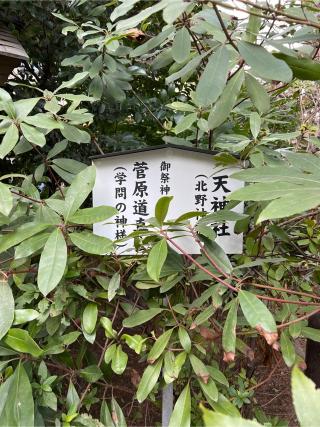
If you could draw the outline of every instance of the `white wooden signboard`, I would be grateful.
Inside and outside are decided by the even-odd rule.
[[[227,204],[226,197],[230,192],[243,186],[243,182],[229,178],[238,169],[232,168],[223,168],[214,164],[212,153],[205,150],[196,149],[171,145],[165,145],[133,151],[115,153],[94,157],[93,161],[96,167],[96,180],[93,192],[93,206],[107,205],[116,207],[120,213],[112,219],[113,223],[105,222],[94,224],[93,230],[95,234],[113,239],[123,238],[139,227],[142,228],[148,218],[154,216],[154,210],[156,203],[161,196],[174,196],[166,219],[175,219],[186,212],[199,210],[211,213],[224,208]],[[242,235],[234,234],[234,223],[228,222],[215,229],[217,236],[216,242],[227,252],[235,254],[242,253]],[[186,252],[193,254],[199,253],[199,247],[191,237],[179,237],[176,242],[183,247]],[[119,254],[131,254],[135,253],[132,240],[128,240],[126,244],[120,247]],[[244,205],[240,204],[232,210],[242,213]]]

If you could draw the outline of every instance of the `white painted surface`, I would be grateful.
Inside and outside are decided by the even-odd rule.
[[[153,216],[156,203],[162,195],[174,196],[166,219],[175,219],[184,213],[197,210],[203,210],[208,212],[214,212],[214,203],[223,201],[225,196],[230,193],[223,191],[226,189],[232,191],[243,186],[243,182],[228,177],[237,170],[233,168],[224,169],[220,166],[215,165],[211,154],[189,151],[169,147],[155,150],[95,159],[94,163],[97,171],[95,186],[93,190],[93,206],[107,205],[117,207],[117,203],[122,203],[121,208],[125,210],[118,215],[118,219],[124,217],[128,220],[125,226],[121,224],[110,223],[96,223],[93,229],[95,234],[113,239],[122,234],[128,234],[136,229],[136,221],[140,218],[146,219]],[[233,231],[234,223],[227,223],[229,236],[218,236],[216,240],[226,253],[242,253],[242,235],[236,235]],[[188,253],[199,253],[199,248],[191,237],[181,237],[176,240]],[[147,202],[147,215],[136,215],[134,206],[144,201]],[[131,240],[118,251],[123,254],[134,253],[133,241]],[[134,168],[136,162],[145,162],[148,168],[140,173],[140,180]],[[126,181],[117,184],[115,177],[118,172],[126,174]],[[218,180],[217,176],[229,176],[222,180],[223,184],[216,192]],[[162,162],[170,165],[167,171],[160,171]],[[236,207],[233,211],[242,212],[243,208],[242,204]],[[136,185],[142,190],[140,196],[135,191]],[[165,189],[164,194],[161,194],[161,185],[170,187]],[[160,174],[164,172],[168,173],[167,177]],[[161,183],[161,177],[167,182]],[[126,200],[122,197],[126,191]],[[198,195],[198,204],[196,199]]]

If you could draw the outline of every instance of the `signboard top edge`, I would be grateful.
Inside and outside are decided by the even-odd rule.
[[[124,155],[128,155],[132,154],[158,150],[167,149],[175,149],[184,151],[195,152],[211,155],[214,155],[218,153],[217,151],[208,150],[194,147],[185,146],[173,144],[163,144],[161,145],[149,146],[137,149],[123,151],[119,151],[110,153],[103,154],[91,156],[90,157],[91,160],[97,160],[105,158],[114,157]]]

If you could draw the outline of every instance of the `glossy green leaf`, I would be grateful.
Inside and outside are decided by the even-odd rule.
[[[71,88],[77,86],[83,82],[88,76],[88,71],[83,71],[85,72],[80,72],[75,74],[69,81],[65,81],[54,91],[56,92],[60,91],[63,88]]]
[[[319,329],[311,328],[313,327],[304,326],[303,328],[302,326],[301,332],[302,336],[303,336],[308,339],[318,342],[320,342],[320,331]]]
[[[116,349],[112,358],[111,368],[116,375],[121,375],[124,371],[126,368],[128,360],[128,355],[122,349],[122,345],[117,345]]]
[[[117,290],[119,289],[121,281],[121,278],[119,273],[115,273],[110,280],[108,287],[108,301],[112,301],[112,300],[115,296],[117,294]]]
[[[203,241],[205,246],[204,246],[207,253],[210,258],[215,262],[219,269],[226,273],[231,273],[233,268],[231,263],[228,257],[225,253],[223,249],[214,241],[210,241],[206,238],[202,238]]]
[[[3,427],[13,426],[18,427],[34,427],[34,403],[32,393],[32,388],[27,374],[22,364],[20,362],[14,373],[8,389],[7,397],[4,403],[4,407],[0,419],[0,426]]]
[[[1,236],[0,241],[0,252],[4,252],[8,249],[20,243],[30,237],[42,231],[47,228],[47,224],[42,224],[30,222],[31,223],[26,223],[21,226],[14,231],[5,235],[6,236]]]
[[[245,82],[247,90],[251,100],[260,113],[263,114],[270,110],[270,98],[266,90],[262,84],[256,79],[252,76],[246,72],[245,77]]]
[[[66,221],[75,213],[86,199],[92,190],[94,185],[95,179],[95,170],[94,166],[90,166],[78,174],[70,186],[67,192],[65,200],[64,215]]]
[[[123,326],[129,328],[133,327],[138,326],[146,322],[147,322],[157,315],[163,311],[163,309],[159,308],[151,308],[147,310],[138,310],[131,315],[125,319],[123,321]]]
[[[30,142],[41,147],[45,145],[46,144],[46,140],[45,135],[38,130],[36,128],[26,124],[27,123],[22,123],[20,127],[23,135],[26,139],[26,140]]]
[[[281,60],[285,61],[292,71],[293,72],[293,76],[299,79],[303,80],[307,80],[316,81],[320,79],[320,64],[316,61],[309,58],[297,58],[291,55],[287,55],[281,52],[274,52],[273,55],[277,58]]]
[[[295,366],[292,371],[292,392],[294,408],[301,427],[306,427],[317,426],[319,422],[320,410],[319,412],[320,390],[316,390],[315,385],[309,378],[307,378],[299,368]]]
[[[226,353],[235,353],[236,345],[236,333],[237,317],[238,303],[237,299],[234,299],[231,304],[224,324],[222,338],[222,344],[223,348]]]
[[[62,129],[64,125],[62,121],[61,120],[57,120],[55,116],[49,113],[41,113],[30,116],[29,116],[24,119],[24,123],[25,122],[33,126],[38,128],[50,130],[57,129]]]
[[[165,197],[161,197],[157,202],[155,208],[155,216],[159,223],[162,225],[167,215],[169,208],[171,202],[173,198],[172,196],[163,196]]]
[[[187,384],[180,394],[175,404],[169,423],[169,427],[190,427],[191,419],[191,396],[189,384]]]
[[[111,320],[109,318],[105,317],[101,317],[100,320],[100,322],[103,327],[105,331],[106,336],[109,338],[116,338],[117,334],[115,330],[113,329]]]
[[[70,239],[74,245],[83,251],[89,253],[99,255],[103,255],[112,252],[113,248],[113,242],[109,239],[105,237],[95,235],[87,231],[81,232],[74,232],[69,234]]]
[[[9,187],[6,185],[2,183],[0,183],[0,211],[3,215],[8,216],[10,213],[12,209],[13,205],[13,197]]]
[[[67,264],[67,248],[65,240],[61,230],[57,228],[56,230],[52,232],[45,245],[40,258],[37,281],[40,292],[45,296],[49,294],[58,285],[62,278]]]
[[[50,233],[40,233],[23,241],[20,245],[16,247],[15,252],[15,259],[18,259],[27,257],[31,255],[39,250],[44,246],[50,235]]]
[[[143,402],[148,396],[154,387],[158,380],[161,371],[162,363],[163,363],[162,359],[159,359],[155,364],[151,365],[150,365],[146,368],[140,381],[138,387],[136,395],[136,397],[139,403]]]
[[[189,353],[191,350],[192,343],[188,333],[182,326],[179,326],[178,333],[178,335],[181,345],[186,352]]]
[[[99,380],[103,375],[103,373],[100,368],[96,365],[90,365],[85,368],[80,370],[79,373],[80,376],[86,380],[84,381],[90,382],[88,383],[93,383]]]
[[[162,239],[154,245],[149,253],[147,261],[147,272],[151,279],[157,282],[159,281],[161,270],[164,264],[167,257],[168,251],[167,243],[165,239]]]
[[[287,82],[291,81],[293,76],[292,72],[289,66],[282,60],[275,58],[271,53],[267,51],[264,47],[243,41],[238,41],[238,48],[241,55],[247,64],[251,67],[251,71],[257,76],[267,80],[274,80],[278,81]]]
[[[111,414],[109,409],[105,400],[104,400],[101,405],[100,414],[100,419],[104,426],[113,427],[115,427],[115,425],[113,422]]]
[[[242,427],[264,427],[256,421],[248,420],[239,417],[235,417],[218,412],[214,412],[203,407],[200,407],[203,413],[204,427],[211,427],[215,426],[220,427],[229,427],[233,426]]]
[[[198,381],[201,388],[206,397],[210,400],[216,402],[218,399],[218,390],[216,385],[212,378],[210,378],[207,383],[202,382],[204,381],[198,380]]]
[[[181,29],[177,31],[173,41],[172,48],[172,56],[175,61],[179,63],[184,63],[188,58],[190,54],[191,46],[190,34],[189,33],[186,27],[182,27]]]
[[[93,303],[88,303],[90,304],[87,304],[83,312],[82,319],[82,325],[85,330],[88,334],[92,334],[95,329],[97,321],[98,315],[98,308],[97,304]]]
[[[181,119],[177,125],[174,130],[175,134],[178,134],[187,130],[190,129],[193,124],[197,119],[197,113],[192,113],[185,116],[185,117]]]
[[[250,129],[254,139],[256,139],[260,131],[261,127],[261,119],[260,115],[256,112],[254,112],[250,114]]]
[[[207,64],[201,76],[197,85],[195,94],[197,102],[202,106],[207,106],[214,103],[222,93],[226,84],[228,72],[229,56],[228,50],[225,46],[221,46],[215,53],[210,56]]]
[[[130,53],[130,57],[134,58],[144,54],[148,52],[158,46],[166,40],[170,35],[173,31],[174,27],[170,26],[170,27],[161,32],[157,35],[156,36],[151,38],[141,45],[137,47],[132,51]]]
[[[78,394],[76,390],[72,381],[70,379],[69,383],[67,395],[66,400],[66,406],[68,410],[71,408],[76,408],[80,402],[80,399]]]
[[[244,315],[250,326],[254,328],[260,328],[268,333],[277,333],[277,329],[275,321],[271,313],[264,303],[260,300],[252,293],[247,291],[241,290],[238,295],[241,308]]]
[[[136,335],[131,336],[127,334],[122,334],[120,339],[124,339],[127,345],[132,349],[138,354],[139,354],[144,350],[146,346],[145,343],[146,342],[148,338],[144,338],[140,335],[134,334]]]
[[[3,338],[10,328],[13,322],[14,318],[14,299],[11,288],[6,280],[1,279],[0,282],[0,340]]]
[[[210,129],[213,129],[221,125],[229,116],[235,104],[239,94],[244,79],[244,75],[242,70],[234,75],[227,84],[221,96],[216,103],[214,108],[211,111],[208,118],[208,124]]]
[[[3,341],[4,341],[6,345],[18,352],[26,353],[30,354],[35,357],[40,357],[43,352],[36,342],[34,341],[26,330],[15,328],[9,330]]]
[[[127,427],[125,417],[121,408],[114,397],[113,396],[111,402],[111,406],[114,422],[115,427]],[[108,427],[112,427],[108,424],[107,425]]]
[[[173,329],[169,329],[157,338],[150,351],[147,358],[148,363],[153,364],[162,354],[165,350],[167,346],[173,331]]]
[[[192,354],[190,354],[189,357],[192,368],[195,373],[200,380],[204,383],[208,383],[210,375],[208,370],[206,366],[204,364],[199,358]]]
[[[288,332],[285,329],[281,334],[280,341],[280,345],[283,358],[287,366],[290,367],[295,363],[296,358],[296,354],[294,346],[291,340],[290,340]]]
[[[36,319],[40,316],[39,312],[33,309],[18,309],[14,310],[14,320],[13,325],[17,325],[29,322]],[[0,284],[1,286],[1,281]]]
[[[16,125],[12,123],[8,129],[7,130],[4,136],[0,145],[0,159],[2,159],[10,153],[18,142],[19,134],[18,129]]]
[[[118,213],[117,209],[110,206],[99,206],[97,207],[80,209],[74,214],[69,218],[69,222],[77,224],[93,224],[99,222],[104,221],[110,218]]]

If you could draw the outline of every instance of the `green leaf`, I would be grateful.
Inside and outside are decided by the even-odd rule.
[[[9,383],[9,386],[7,390],[7,398],[5,399],[4,406],[2,413],[0,416],[0,427],[6,427],[10,426],[19,427],[34,427],[34,403],[32,393],[32,388],[27,374],[22,364],[20,362]]]
[[[163,309],[159,308],[151,308],[147,310],[138,310],[131,315],[125,319],[123,321],[123,326],[129,328],[135,327],[147,322],[157,315],[163,311]]]
[[[14,310],[14,320],[13,325],[17,325],[29,322],[36,319],[40,316],[39,312],[33,309],[18,309]],[[1,286],[1,281],[0,284]]]
[[[212,305],[210,305],[210,306],[200,312],[196,317],[193,322],[193,326],[198,326],[205,322],[214,314],[216,310],[214,306]]]
[[[287,366],[290,367],[295,363],[296,358],[296,354],[294,346],[292,342],[289,337],[288,331],[284,330],[281,334],[280,341],[280,345],[283,358]]]
[[[199,358],[192,354],[190,354],[189,357],[190,362],[193,370],[199,379],[204,383],[208,383],[210,376],[209,372],[207,368],[204,364]]]
[[[159,223],[162,225],[166,217],[168,212],[169,206],[173,198],[173,196],[163,196],[165,197],[161,197],[157,202],[155,208],[155,216]]]
[[[228,274],[230,274],[231,273],[233,268],[231,263],[228,257],[223,250],[215,241],[211,241],[204,237],[201,238],[204,243],[206,252],[208,253],[209,257],[213,259],[219,269]]]
[[[175,404],[169,423],[169,427],[190,427],[191,419],[191,397],[189,385],[188,383],[180,394]]]
[[[69,218],[69,222],[77,224],[92,224],[103,221],[110,218],[118,213],[117,209],[110,206],[101,206],[90,208],[81,209],[79,210]]]
[[[112,323],[110,319],[106,317],[101,317],[100,320],[101,325],[102,325],[105,331],[105,335],[109,338],[116,338],[117,334],[115,330],[112,327]]]
[[[247,291],[241,290],[238,295],[241,308],[246,319],[251,327],[256,328],[261,328],[261,332],[264,333],[275,334],[275,340],[277,337],[277,329],[275,321],[271,313],[263,302],[258,299],[253,293]]]
[[[195,71],[201,61],[208,53],[205,53],[201,55],[196,55],[192,60],[187,62],[188,63],[177,72],[173,74],[166,78],[165,82],[167,85],[178,79],[183,77]]]
[[[223,348],[226,353],[231,353],[235,354],[236,344],[236,332],[237,318],[238,302],[235,298],[232,302],[223,328],[222,343]]]
[[[190,34],[189,33],[186,27],[182,27],[181,29],[177,31],[173,41],[172,48],[172,56],[175,61],[179,63],[184,63],[188,58],[190,54],[191,46]]]
[[[111,425],[110,424],[106,424],[106,426],[111,427],[113,425],[116,427],[127,427],[126,421],[123,413],[121,408],[113,396],[111,402],[111,406],[114,422],[115,423]]]
[[[320,63],[309,58],[299,58],[279,52],[273,52],[273,56],[286,62],[292,71],[293,72],[293,76],[299,79],[304,80],[308,80],[315,81],[319,80],[320,72]]]
[[[45,245],[40,258],[37,281],[40,292],[45,296],[47,295],[58,285],[62,278],[67,264],[67,246],[61,230],[58,228],[52,232]]]
[[[224,413],[210,411],[202,406],[201,409],[203,413],[204,427],[214,427],[212,426],[220,427],[229,427],[233,426],[240,427],[263,427],[263,425],[251,420],[246,420],[242,418],[223,414]]]
[[[114,298],[116,294],[118,289],[119,289],[120,285],[121,278],[119,273],[115,273],[112,277],[109,283],[108,288],[108,301],[110,302]]]
[[[8,283],[2,279],[0,281],[0,340],[3,338],[10,328],[13,322],[14,318],[14,300],[11,288]]]
[[[89,253],[99,255],[103,255],[112,252],[113,248],[113,242],[109,239],[105,237],[95,235],[87,231],[81,232],[74,232],[69,234],[70,239],[74,245],[75,245],[83,251]]]
[[[27,123],[38,128],[47,129],[47,130],[62,129],[64,125],[62,121],[61,120],[57,120],[55,116],[50,113],[40,113],[35,115],[26,117],[23,121]]]
[[[306,193],[306,189],[302,189],[297,191],[279,199],[275,200],[268,204],[266,208],[262,210],[258,218],[257,222],[259,223],[265,220],[286,217],[303,212],[316,207],[320,204],[320,196],[319,189],[315,189]]]
[[[247,64],[250,66],[253,73],[262,78],[268,80],[273,80],[285,82],[290,82],[293,76],[292,72],[289,66],[285,62],[274,57],[271,53],[267,51],[264,47],[243,41],[238,41],[238,48],[241,55]]]
[[[145,370],[142,377],[140,382],[139,383],[136,395],[136,397],[139,403],[142,403],[148,396],[154,387],[158,380],[161,371],[162,363],[163,363],[162,359],[160,359],[153,365],[149,365]]]
[[[179,326],[178,333],[178,335],[181,345],[186,352],[189,353],[191,350],[192,343],[188,333],[183,327]]]
[[[260,115],[256,112],[252,112],[250,115],[250,129],[254,139],[256,139],[260,131],[261,127],[261,119]]]
[[[62,141],[55,144],[52,149],[48,152],[47,156],[47,160],[48,160],[54,157],[59,154],[66,149],[68,145],[68,141],[66,140],[62,140]]]
[[[154,245],[150,252],[148,256],[147,263],[147,272],[151,279],[157,282],[159,281],[161,270],[164,264],[167,257],[168,251],[167,243],[165,239],[162,239]]]
[[[0,243],[0,253],[5,251],[14,246],[20,243],[30,237],[42,231],[47,228],[47,224],[42,224],[31,222],[24,224],[16,230],[5,235],[6,236],[1,236]]]
[[[2,183],[0,183],[0,211],[3,215],[8,216],[10,213],[12,209],[13,205],[13,197],[11,193],[10,188],[6,185]]]
[[[313,327],[303,326],[301,330],[301,335],[308,339],[318,342],[320,342],[320,331],[319,329],[311,328]]]
[[[97,304],[93,303],[88,303],[85,308],[83,312],[82,319],[82,325],[84,329],[89,335],[92,334],[95,329],[97,321],[98,315],[98,308]]]
[[[244,78],[244,74],[242,70],[239,70],[230,80],[227,84],[221,96],[216,103],[214,108],[211,111],[208,118],[208,124],[210,129],[213,129],[221,125],[229,116],[235,104],[239,94]]]
[[[169,329],[157,338],[150,351],[147,358],[148,363],[152,364],[161,356],[165,349],[169,341],[173,331],[173,329]]]
[[[83,82],[88,77],[89,73],[88,71],[83,71],[85,72],[80,72],[75,74],[70,80],[62,83],[55,91],[55,93],[59,91],[64,88],[71,88],[77,86]]]
[[[85,164],[72,159],[64,158],[57,158],[53,160],[51,162],[60,168],[72,174],[77,174],[79,173],[87,167],[87,165]]]
[[[11,348],[19,352],[31,354],[32,356],[37,357],[41,356],[43,352],[36,342],[34,341],[26,330],[15,328],[9,330],[3,341]]]
[[[233,200],[245,201],[249,200],[256,201],[273,200],[288,195],[288,193],[293,193],[304,188],[306,192],[312,190],[312,187],[303,186],[303,187],[294,183],[283,182],[279,182],[276,186],[272,182],[268,183],[258,183],[250,185],[235,191],[228,195],[227,198]]]
[[[210,56],[207,64],[201,76],[197,85],[195,94],[197,102],[201,105],[205,107],[215,102],[222,93],[227,81],[229,58],[229,54],[228,50],[225,46],[221,46],[215,53]]]
[[[111,427],[115,427],[115,425],[113,422],[111,414],[109,409],[105,400],[103,400],[100,411],[100,420],[103,424],[105,426]]]
[[[86,380],[84,381],[90,382],[88,383],[93,383],[97,381],[101,378],[103,377],[103,373],[100,368],[96,365],[90,365],[85,368],[80,370],[79,373],[80,376]]]
[[[19,138],[19,134],[18,129],[16,125],[12,123],[8,129],[7,130],[4,136],[0,145],[0,159],[4,159],[5,156],[10,153],[11,150],[15,147],[17,143]]]
[[[124,339],[127,345],[132,349],[138,354],[140,354],[143,349],[144,351],[145,347],[145,342],[146,342],[148,338],[143,338],[143,337],[139,335],[135,335],[131,336],[127,334],[123,334],[122,336],[121,334],[121,339]]]
[[[207,398],[208,399],[215,402],[218,400],[218,390],[216,385],[212,378],[210,378],[207,383],[205,383],[200,380],[198,380],[200,386],[203,392]]]
[[[21,123],[20,127],[24,137],[25,137],[27,141],[34,144],[39,146],[42,147],[46,144],[46,139],[43,133],[42,133],[34,127],[31,126],[24,123]]]
[[[163,31],[158,34],[157,36],[153,37],[146,42],[136,48],[130,52],[130,57],[134,58],[142,55],[148,52],[158,46],[166,40],[170,35],[173,31],[174,27],[170,26],[170,27]]]
[[[251,100],[260,113],[263,114],[270,110],[270,98],[264,86],[260,84],[258,80],[257,80],[252,76],[246,72],[245,77],[245,82],[247,90]]]
[[[124,371],[126,368],[128,360],[128,355],[122,350],[122,346],[118,345],[116,349],[112,358],[111,368],[117,375],[121,375]]]
[[[69,141],[79,143],[77,144],[83,143],[87,144],[90,143],[91,139],[90,134],[87,132],[83,130],[79,129],[75,126],[68,124],[65,123],[63,127],[62,129],[61,127],[61,132],[64,138],[65,138]]]
[[[68,190],[66,196],[65,201],[64,216],[66,221],[75,213],[86,199],[92,190],[94,185],[95,179],[95,166],[90,166],[78,174],[73,181]]]
[[[166,105],[168,107],[174,110],[185,112],[195,112],[195,108],[194,106],[183,102],[177,101],[171,103]]]
[[[306,427],[317,426],[319,422],[320,413],[319,408],[320,394],[320,390],[316,390],[315,384],[311,380],[305,376],[301,370],[296,366],[292,369],[292,392],[294,408],[301,427]]]
[[[176,127],[174,129],[175,134],[178,134],[185,131],[189,129],[197,119],[197,113],[191,113],[180,120]]]
[[[48,239],[50,235],[50,233],[41,233],[29,238],[24,241],[18,246],[16,247],[15,252],[15,259],[19,259],[27,257],[31,255],[43,247]]]

